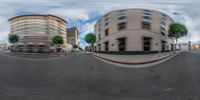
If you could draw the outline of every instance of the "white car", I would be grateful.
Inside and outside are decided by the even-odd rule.
[[[86,50],[86,54],[91,54],[91,52],[87,51]]]

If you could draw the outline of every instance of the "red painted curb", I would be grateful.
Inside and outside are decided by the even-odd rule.
[[[122,62],[109,59],[98,56],[94,54],[92,55],[98,58],[112,62],[121,64],[132,65],[136,65],[147,64],[159,61],[167,58],[171,56],[171,55],[158,59],[144,62]]]

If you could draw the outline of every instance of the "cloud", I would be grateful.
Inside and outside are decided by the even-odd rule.
[[[87,46],[88,44],[84,41],[84,37],[89,33],[93,33],[94,31],[94,26],[96,22],[97,21],[92,21],[94,22],[90,22],[86,23],[83,25],[82,26],[80,29],[80,33],[82,34],[79,34],[79,37],[80,41],[79,39],[80,43],[80,46],[83,47]]]
[[[75,8],[76,9],[63,8],[65,9],[61,8],[57,8],[59,9],[53,9],[47,12],[47,13],[63,17],[68,20],[75,21],[76,22],[81,21],[85,21],[89,20],[89,14],[86,10]]]

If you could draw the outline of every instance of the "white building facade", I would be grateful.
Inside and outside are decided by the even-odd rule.
[[[167,36],[168,32],[169,25],[173,22],[173,19],[169,16],[161,12],[153,10],[141,9],[127,9],[123,10],[113,11],[106,14],[99,19],[94,28],[96,36],[96,41],[94,49],[96,52],[115,53],[125,53],[129,54],[133,53],[134,54],[155,53],[160,51],[164,52],[166,51],[170,51],[174,50],[175,46],[174,45],[174,41]]]
[[[67,41],[66,34],[66,21],[56,16],[52,15],[46,15],[34,14],[32,15],[23,15],[14,17],[8,20],[10,21],[11,27],[10,31],[11,31],[9,35],[13,34],[17,34],[19,36],[19,40],[18,42],[14,44],[15,50],[15,51],[24,52],[50,52],[61,51],[65,50]],[[62,45],[54,45],[52,42],[52,37],[58,35],[62,36],[64,40],[64,44]]]

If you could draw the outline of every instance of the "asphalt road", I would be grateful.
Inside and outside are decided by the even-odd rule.
[[[20,59],[12,58],[0,55],[0,100],[200,100],[200,55],[195,54],[187,52],[183,52],[177,56],[161,64],[146,68],[133,69],[129,68],[124,68],[113,65],[108,64],[101,61],[90,55],[80,54],[72,54],[65,57],[54,59],[33,61],[29,60]]]

